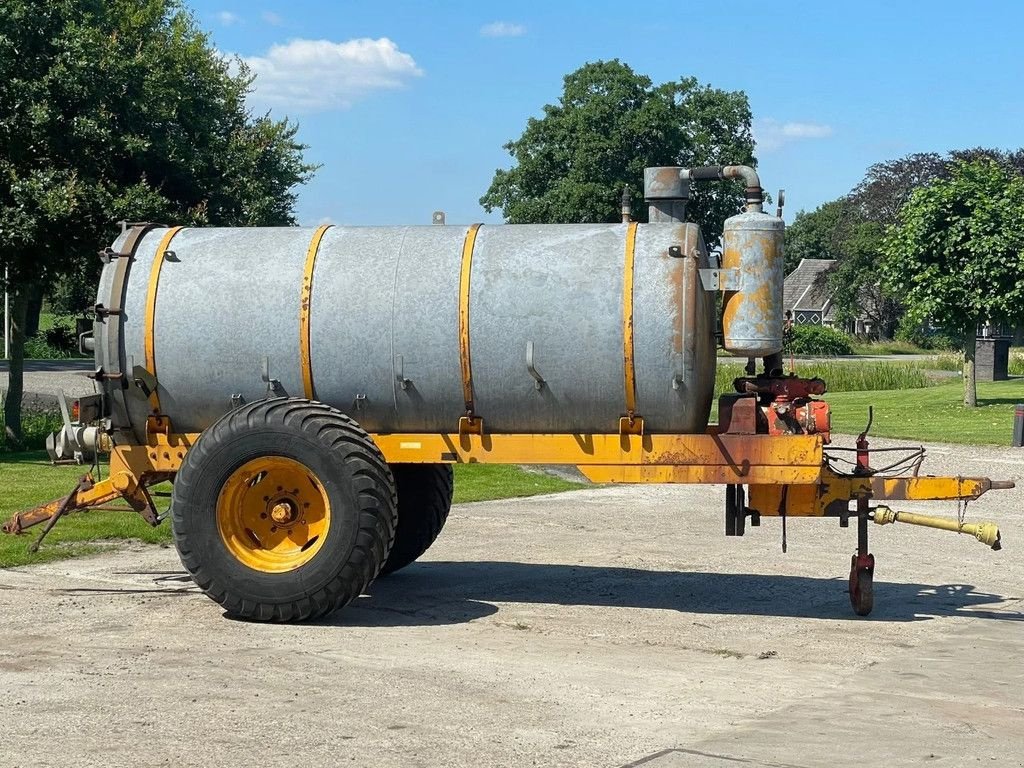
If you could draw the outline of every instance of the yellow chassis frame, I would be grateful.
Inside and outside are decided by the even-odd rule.
[[[879,500],[973,500],[995,486],[988,478],[918,477],[861,477],[835,474],[824,462],[824,439],[819,435],[719,435],[712,426],[706,434],[690,435],[630,434],[486,434],[472,433],[371,435],[389,463],[538,464],[575,465],[590,480],[597,483],[743,484],[749,487],[747,507],[763,515],[818,516],[842,513],[849,501],[864,498]],[[138,511],[151,505],[146,487],[173,477],[198,434],[167,433],[169,425],[165,418],[150,417],[146,444],[101,445],[110,454],[109,475],[102,482],[81,484],[70,499],[59,499],[14,516],[4,529],[12,533],[52,518],[64,504],[65,511],[94,507],[122,498]]]

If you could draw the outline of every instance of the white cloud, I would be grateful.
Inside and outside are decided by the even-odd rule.
[[[284,19],[278,14],[271,11],[265,11],[261,13],[261,17],[264,22],[272,26],[282,26],[284,23]]]
[[[811,139],[818,139],[830,137],[833,133],[832,127],[825,124],[793,121],[787,122],[778,121],[772,118],[767,118],[754,121],[753,132],[758,149],[765,151],[774,151],[789,143]]]
[[[228,27],[240,22],[241,21],[241,17],[234,13],[229,11],[221,11],[216,14],[216,16],[221,25]]]
[[[518,37],[526,34],[526,27],[520,24],[502,21],[495,21],[482,26],[480,30],[480,35],[486,37]]]
[[[354,101],[374,91],[400,88],[423,73],[410,54],[402,52],[394,42],[387,38],[373,39],[362,38],[339,42],[320,40],[294,39],[285,44],[276,44],[263,56],[241,57],[256,76],[252,98],[260,106],[285,108],[307,113],[350,107]]]

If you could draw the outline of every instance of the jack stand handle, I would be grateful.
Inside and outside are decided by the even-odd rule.
[[[62,503],[46,523],[36,540],[28,547],[28,551],[34,554],[38,551],[43,540],[53,528],[62,516],[64,516],[72,505],[77,499],[78,491],[87,489],[91,484],[93,480],[87,475],[80,479],[75,488],[63,499]]]
[[[868,434],[873,422],[873,406],[869,405],[868,408],[868,421],[864,429],[857,438],[857,447],[860,448],[862,442],[866,448]]]

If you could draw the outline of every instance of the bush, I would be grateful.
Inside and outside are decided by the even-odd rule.
[[[841,331],[826,326],[794,325],[792,331],[786,351],[794,354],[827,356],[848,355],[854,354],[850,337]]]
[[[1016,376],[1024,376],[1024,348],[1013,348],[1010,352],[1008,367],[1008,374]]]
[[[49,344],[44,334],[37,336],[27,339],[25,343],[25,358],[31,360],[65,359],[73,356],[69,350]]]
[[[896,340],[908,342],[926,350],[953,351],[961,348],[960,342],[939,329],[926,329],[923,325],[911,321],[905,316],[900,322],[895,335]]]
[[[63,359],[79,356],[78,343],[74,318],[62,317],[54,319],[51,325],[40,333],[26,341],[25,350],[25,359]]]
[[[45,440],[50,433],[61,428],[62,420],[59,412],[51,410],[41,412],[23,411],[22,418],[23,441],[21,445],[15,446],[7,442],[2,409],[0,407],[0,454],[18,450],[37,450],[45,448]]]

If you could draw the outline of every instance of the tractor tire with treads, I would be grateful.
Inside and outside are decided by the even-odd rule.
[[[174,539],[181,561],[199,587],[234,617],[262,621],[297,621],[319,617],[348,604],[367,588],[386,562],[394,540],[397,521],[397,495],[391,471],[373,440],[355,421],[327,405],[302,399],[276,398],[253,403],[229,412],[203,433],[186,454],[174,484],[171,516]]]
[[[382,570],[382,575],[392,573],[414,562],[434,543],[445,523],[451,507],[453,491],[453,470],[449,464],[392,464],[391,469],[396,483],[398,498],[398,522],[394,545]]]

